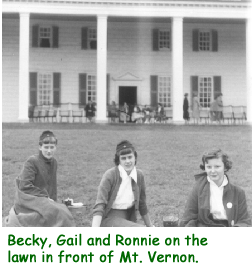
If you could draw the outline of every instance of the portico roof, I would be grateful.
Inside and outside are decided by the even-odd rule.
[[[2,13],[25,13],[47,15],[86,16],[97,16],[101,15],[111,17],[135,17],[140,18],[149,17],[162,18],[181,17],[185,19],[189,18],[228,19],[245,19],[250,17],[252,4],[250,0],[217,0],[209,0],[201,1],[197,0],[193,1],[185,0],[138,0],[91,0],[87,1],[81,0],[2,0]]]

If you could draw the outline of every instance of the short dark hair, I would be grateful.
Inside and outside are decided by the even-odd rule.
[[[220,149],[213,149],[209,151],[204,153],[202,157],[202,164],[200,166],[201,169],[204,170],[205,170],[205,163],[208,163],[208,160],[221,158],[223,163],[224,163],[225,171],[227,171],[231,169],[232,167],[232,162],[227,154],[225,153]]]
[[[42,146],[44,144],[53,144],[57,145],[58,141],[56,137],[52,131],[46,130],[48,131],[43,131],[40,137],[39,138],[39,145]]]
[[[219,97],[224,95],[222,93],[219,93],[215,94],[214,100],[215,98],[215,100]]]
[[[135,148],[129,141],[125,140],[123,140],[117,145],[116,149],[116,153],[114,159],[114,164],[118,166],[120,162],[120,156],[132,153],[134,154],[135,158],[136,159],[137,159],[137,152],[136,152]],[[135,162],[136,165],[137,160]]]

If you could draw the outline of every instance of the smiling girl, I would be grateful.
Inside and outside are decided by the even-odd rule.
[[[232,163],[226,153],[219,149],[204,153],[202,160],[203,164],[199,167],[206,172],[204,172],[195,176],[196,184],[187,202],[184,215],[180,225],[183,226],[190,226],[194,227],[201,226],[210,227],[251,226],[251,221],[247,209],[246,199],[244,190],[231,184],[227,175],[226,172],[231,169]]]
[[[97,198],[93,212],[93,219],[92,226],[95,227],[142,227],[143,225],[137,223],[136,217],[138,210],[142,217],[146,226],[150,227],[152,224],[149,217],[146,203],[145,186],[145,180],[142,171],[136,169],[137,152],[136,152],[134,147],[130,142],[125,140],[119,143],[116,148],[116,152],[114,161],[116,166],[106,171],[101,180],[98,190]]]

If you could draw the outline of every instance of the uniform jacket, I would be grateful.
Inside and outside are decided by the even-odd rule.
[[[216,224],[210,217],[210,184],[207,180],[207,176],[205,172],[195,176],[196,184],[187,202],[184,215],[181,221],[180,226],[189,226],[193,227],[202,226],[209,227],[224,226],[221,224]],[[224,188],[223,195],[223,201],[224,207],[226,211],[228,220],[228,226],[244,227],[251,226],[251,220],[248,213],[247,208],[246,199],[244,190],[239,187],[235,186],[229,182]]]
[[[98,190],[97,199],[93,211],[93,215],[99,215],[105,218],[110,210],[115,199],[117,195],[122,180],[119,172],[118,167],[113,167],[105,172],[99,185]],[[135,200],[135,218],[138,210],[142,216],[146,215],[148,211],[146,204],[145,184],[144,177],[142,171],[137,170],[137,185],[132,179],[132,189],[134,194]]]
[[[25,163],[23,168],[18,178],[19,182],[19,190],[27,194],[28,194],[40,197],[48,197],[56,201],[57,199],[57,175],[56,177],[57,169],[57,162],[55,158],[49,160],[44,157],[40,150],[39,154],[29,157]]]
[[[75,226],[74,220],[66,205],[55,202],[57,199],[57,181],[56,177],[57,167],[57,161],[53,157],[50,161],[44,157],[40,151],[38,155],[34,155],[28,158],[19,176],[16,180],[16,189],[14,205],[5,221],[5,226],[39,227],[69,227]]]

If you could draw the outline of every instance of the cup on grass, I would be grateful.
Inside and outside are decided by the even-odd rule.
[[[171,213],[167,214],[169,215],[163,216],[163,226],[166,227],[178,227],[179,223],[179,214],[175,212]]]

